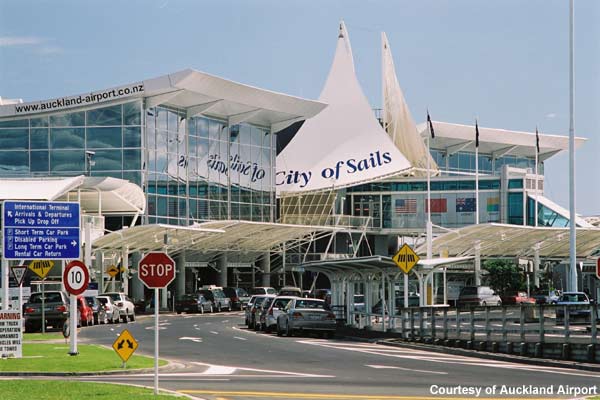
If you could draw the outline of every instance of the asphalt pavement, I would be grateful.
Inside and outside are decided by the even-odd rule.
[[[159,328],[160,342],[160,356],[173,362],[172,366],[160,372],[160,387],[201,398],[212,399],[357,399],[462,398],[486,397],[491,398],[573,398],[588,394],[600,394],[600,373],[483,359],[458,355],[436,353],[417,349],[391,347],[371,343],[335,339],[327,340],[312,336],[279,337],[274,334],[259,333],[245,328],[243,314],[238,312],[197,315],[161,315]],[[93,326],[81,330],[80,337],[83,341],[110,346],[123,329],[127,328],[140,344],[137,352],[152,356],[154,349],[154,320],[152,316],[140,316],[136,322],[127,324]],[[153,386],[153,374],[127,374],[78,379],[104,381]]]

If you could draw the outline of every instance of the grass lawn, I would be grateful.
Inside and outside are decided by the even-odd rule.
[[[94,345],[78,344],[79,355],[75,356],[68,355],[69,345],[61,344],[31,343],[23,345],[23,358],[17,359],[0,359],[0,372],[93,372],[115,370],[121,369],[122,361],[114,350]],[[153,368],[153,358],[142,356],[138,356],[134,354],[127,363],[127,369],[142,368]],[[159,365],[165,365],[167,361],[159,360]],[[2,399],[6,398],[2,395]]]
[[[51,340],[62,339],[64,340],[62,333],[58,332],[46,332],[45,334],[39,333],[24,333],[23,336],[23,341],[38,341]]]
[[[2,400],[21,400],[25,398],[34,398],[37,400],[47,400],[62,399],[66,400],[90,398],[96,400],[115,400],[126,399],[130,400],[157,399],[175,399],[176,397],[172,395],[165,395],[153,396],[153,389],[148,389],[123,385],[67,381],[63,381],[23,380],[17,379],[15,380],[4,380],[0,381],[0,391]]]

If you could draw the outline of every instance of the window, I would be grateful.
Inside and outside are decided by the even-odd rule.
[[[87,126],[114,126],[122,124],[122,106],[120,105],[98,108],[87,111]]]
[[[85,132],[84,128],[54,128],[50,130],[50,138],[51,148],[56,149],[84,149],[84,142]]]
[[[2,129],[0,132],[0,149],[5,150],[27,150],[29,146],[28,140],[29,134],[29,129]]]
[[[67,113],[51,115],[50,118],[50,126],[55,127],[77,127],[85,125],[85,112],[81,112]]]

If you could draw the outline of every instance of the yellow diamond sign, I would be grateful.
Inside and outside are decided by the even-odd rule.
[[[29,268],[31,270],[36,274],[42,279],[43,279],[48,275],[49,271],[53,268],[54,265],[54,261],[48,260],[35,260],[30,263]]]
[[[124,329],[115,341],[112,346],[113,348],[124,362],[127,362],[128,360],[138,347],[138,343],[133,337],[127,329]]]
[[[114,265],[110,265],[112,266],[108,267],[107,272],[110,276],[114,278],[119,272],[119,269]]]
[[[418,262],[420,259],[419,257],[409,245],[404,244],[396,254],[393,258],[394,261],[397,265],[404,273],[408,274],[411,270]]]

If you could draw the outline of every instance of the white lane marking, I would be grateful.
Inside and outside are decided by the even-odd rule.
[[[235,336],[232,338],[245,341],[248,339],[244,338]]]
[[[240,332],[248,333],[256,335],[267,338],[270,340],[273,339],[281,340],[285,340],[287,338],[277,336],[275,335],[266,334],[262,332],[259,332],[247,329],[241,329],[237,327],[233,326],[235,327],[231,327],[231,329],[236,330]]]
[[[210,331],[210,333],[217,335],[220,333],[215,331]]]
[[[373,355],[432,362],[436,363],[453,364],[457,364],[507,369],[516,369],[533,372],[558,374],[565,375],[591,377],[600,377],[600,374],[591,372],[587,373],[582,371],[576,372],[566,369],[558,367],[541,367],[502,361],[483,360],[475,358],[461,356],[447,355],[442,355],[435,353],[430,353],[423,351],[417,351],[423,353],[418,355],[413,351],[406,351],[405,354],[395,353],[391,354],[380,349],[380,345],[372,344],[362,345],[355,345],[344,343],[341,347],[339,342],[332,342],[314,341],[307,340],[296,342],[301,343],[314,345],[336,349],[359,352]]]
[[[230,321],[228,320],[223,320],[222,323],[226,323]]]
[[[225,371],[229,371],[228,369],[232,369],[235,371],[240,371],[259,372],[271,374],[275,374],[274,376],[299,377],[322,378],[336,377],[332,375],[322,375],[301,373],[293,372],[270,370],[258,369],[242,367],[230,366],[223,366],[204,363],[198,362],[192,362],[192,364],[210,367],[205,371],[198,375],[206,375],[208,371],[214,368],[221,368]],[[238,376],[259,376],[257,375],[235,375]],[[228,372],[227,375],[231,375],[233,372],[230,373]],[[211,372],[210,375],[216,375]],[[266,375],[259,375],[263,377]]]
[[[404,368],[395,366],[377,365],[366,365],[364,366],[376,369],[390,369],[401,370],[417,372],[427,373],[434,374],[446,375],[449,373],[439,371],[421,370],[408,368]]]
[[[180,337],[179,340],[188,340],[199,343],[202,343],[202,338],[196,337]]]
[[[158,330],[165,330],[168,328],[159,325]],[[154,326],[150,326],[148,327],[144,328],[147,330],[154,330]]]

